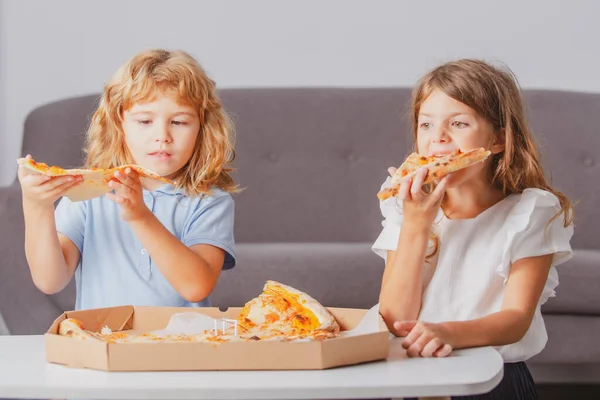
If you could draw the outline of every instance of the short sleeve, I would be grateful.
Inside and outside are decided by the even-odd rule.
[[[223,249],[226,253],[223,270],[234,268],[236,261],[234,235],[234,202],[230,194],[222,191],[215,191],[214,195],[202,200],[197,208],[186,222],[181,239],[184,244],[189,247],[199,244],[209,244]]]
[[[77,247],[81,253],[83,253],[84,235],[85,225],[86,221],[87,205],[86,201],[73,202],[66,197],[62,197],[58,205],[55,210],[55,216],[56,230],[70,239]]]
[[[549,297],[553,297],[555,288],[558,284],[558,275],[555,267],[565,262],[571,258],[573,253],[570,243],[571,238],[574,232],[573,223],[566,227],[564,225],[564,214],[557,215],[562,210],[558,198],[552,193],[538,189],[527,189],[522,193],[519,201],[510,212],[507,218],[507,224],[509,228],[507,246],[505,250],[505,259],[503,265],[498,272],[507,280],[510,266],[519,259],[544,255],[553,254],[553,258],[548,280],[541,296],[541,304],[545,303]]]
[[[382,225],[383,229],[372,246],[372,250],[386,261],[388,250],[396,250],[403,220],[403,211],[400,203],[398,203],[396,197],[391,197],[380,202],[380,208],[383,218]],[[381,187],[381,189],[388,188],[391,184],[391,177],[388,177]]]

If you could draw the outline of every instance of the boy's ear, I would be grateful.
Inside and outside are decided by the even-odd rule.
[[[500,132],[494,136],[494,141],[492,145],[490,151],[491,149],[492,154],[497,154],[502,153],[505,149],[505,134],[503,130],[502,132]]]

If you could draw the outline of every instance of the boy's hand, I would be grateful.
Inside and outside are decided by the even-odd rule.
[[[44,208],[53,208],[56,201],[69,189],[82,183],[83,179],[81,175],[75,176],[59,176],[53,177],[40,174],[32,173],[22,166],[18,166],[18,178],[21,185],[23,196],[23,201],[28,204],[38,206]],[[29,155],[25,158],[31,158]]]
[[[408,357],[446,357],[452,352],[452,346],[450,336],[443,324],[420,322],[422,321],[403,321],[405,322],[396,321],[393,325],[399,336],[405,337],[402,343],[403,348],[407,350]]]
[[[140,220],[151,214],[150,210],[148,209],[143,200],[143,191],[140,179],[137,173],[129,168],[126,168],[124,172],[119,171],[115,172],[114,177],[109,183],[109,187],[115,190],[115,193],[106,193],[107,197],[121,206],[123,220],[129,222]]]

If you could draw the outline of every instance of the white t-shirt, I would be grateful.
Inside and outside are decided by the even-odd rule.
[[[554,253],[550,272],[531,325],[525,336],[517,343],[496,348],[507,362],[525,361],[543,350],[547,341],[547,333],[539,307],[555,294],[554,290],[558,284],[556,266],[568,260],[572,255],[570,240],[573,234],[573,225],[564,228],[562,214],[546,227],[551,218],[560,210],[559,200],[552,193],[538,189],[527,189],[521,194],[511,195],[497,203],[474,218],[454,220],[448,219],[440,209],[433,228],[439,239],[439,248],[436,256],[423,266],[423,299],[419,319],[426,322],[460,321],[480,318],[495,312],[500,311],[511,264],[522,258]],[[403,218],[401,201],[391,198],[381,202],[381,210],[384,218],[382,231],[373,245],[373,251],[385,260],[387,256],[387,250],[396,250]],[[428,253],[434,248],[430,240]],[[381,187],[389,186],[390,178]]]

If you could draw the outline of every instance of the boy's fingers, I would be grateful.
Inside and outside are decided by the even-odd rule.
[[[80,177],[70,176],[56,176],[58,177],[53,177],[49,180],[46,181],[42,183],[43,186],[49,190],[55,189],[56,188],[64,184],[79,181],[82,179]]]
[[[56,195],[60,195],[62,194],[72,187],[76,186],[82,183],[82,180],[69,180],[60,185],[57,186],[50,190],[49,194],[53,196]]]
[[[20,177],[22,181],[27,182],[33,186],[37,186],[47,182],[52,179],[50,176],[39,174],[35,174],[29,173],[26,171],[20,171]]]
[[[114,202],[118,204],[123,204],[124,198],[115,194],[111,193],[106,193],[105,196]]]

